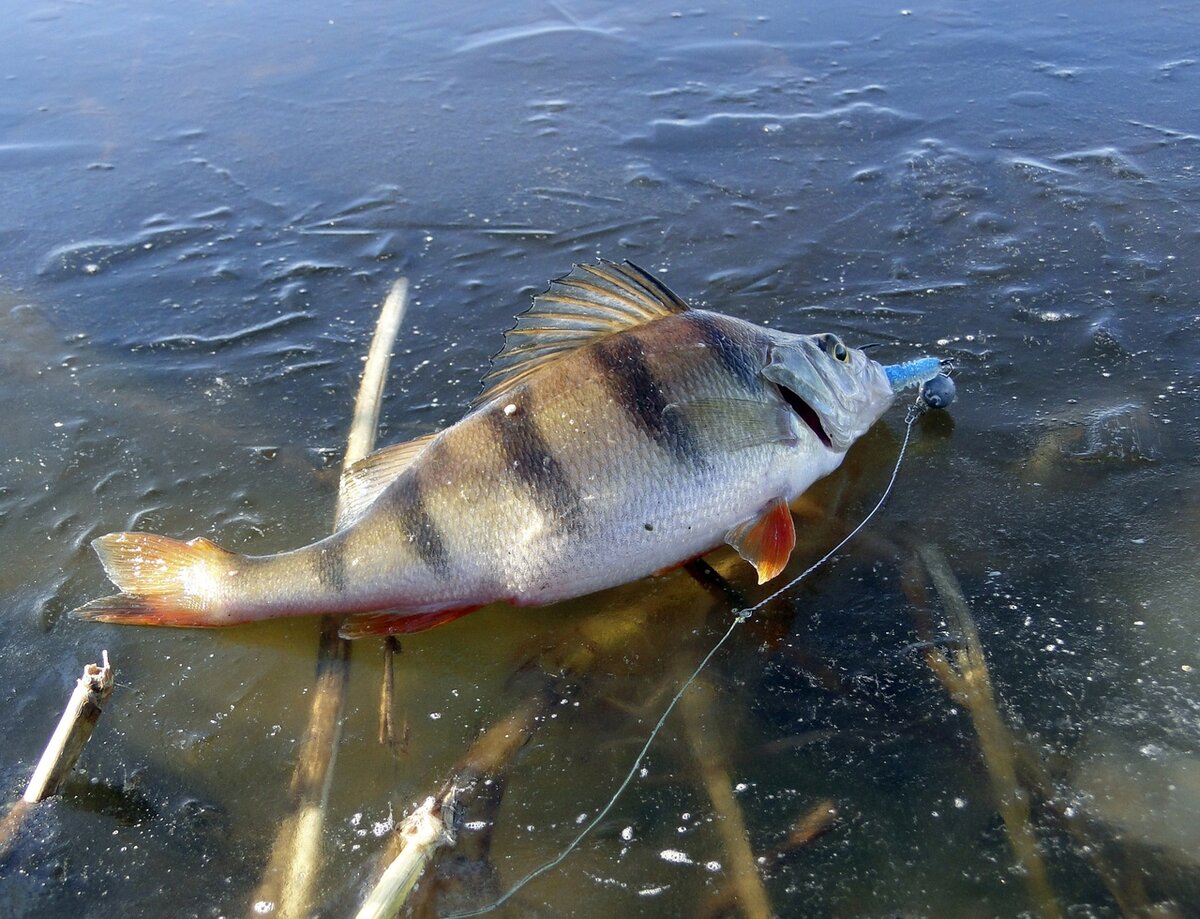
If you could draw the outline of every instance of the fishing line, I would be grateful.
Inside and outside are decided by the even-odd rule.
[[[864,528],[882,507],[891,493],[910,441],[913,427],[923,408],[920,395],[906,413],[904,436],[889,480],[877,503],[856,527],[823,556],[782,587],[747,609],[737,610],[730,625],[675,693],[643,744],[627,774],[604,806],[556,856],[525,875],[496,900],[484,907],[450,914],[443,919],[466,919],[488,913],[503,905],[531,881],[555,868],[564,861],[609,813],[637,774],[650,748],[679,701],[738,627],[750,619],[752,615],[794,587],[835,555]]]

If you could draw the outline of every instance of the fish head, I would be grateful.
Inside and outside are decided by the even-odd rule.
[[[838,452],[844,452],[880,417],[893,401],[894,393],[882,365],[872,359],[862,350],[846,346],[838,336],[829,333],[806,335],[775,332],[768,350],[767,362],[762,371],[763,377],[775,385],[780,396],[826,448]]]

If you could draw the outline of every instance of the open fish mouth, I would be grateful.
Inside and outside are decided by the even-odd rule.
[[[776,383],[775,386],[781,396],[788,405],[813,432],[826,448],[832,449],[832,440],[822,424],[819,413],[798,394],[783,385]]]

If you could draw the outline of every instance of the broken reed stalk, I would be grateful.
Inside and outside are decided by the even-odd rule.
[[[722,732],[716,729],[721,720],[716,710],[716,694],[710,682],[699,678],[682,697],[681,704],[687,738],[700,771],[704,785],[718,818],[717,827],[729,862],[728,869],[735,902],[747,919],[769,919],[774,915],[751,847],[742,809],[733,794],[728,767],[728,754],[721,741]]]
[[[88,664],[77,682],[69,701],[23,795],[23,801],[37,803],[56,793],[67,776],[72,770],[84,746],[90,737],[105,705],[111,696],[114,684],[114,673],[109,661],[107,650],[102,650],[102,665]]]
[[[437,798],[431,796],[415,811],[404,819],[397,832],[404,842],[402,855],[391,862],[356,915],[356,919],[391,919],[398,911],[397,905],[405,902],[416,885],[429,861],[440,846],[454,844],[453,819],[444,819],[441,813],[452,811],[454,804],[453,787],[448,794]]]
[[[838,809],[833,799],[823,799],[799,819],[792,827],[787,837],[772,851],[765,858],[766,864],[771,865],[784,860],[792,853],[807,846],[832,828],[838,817]]]
[[[961,636],[961,644],[953,653],[953,663],[931,642],[924,650],[925,661],[954,700],[966,708],[976,733],[982,758],[997,802],[1011,848],[1023,872],[1035,913],[1043,917],[1059,917],[1062,910],[1055,894],[1033,829],[1028,795],[1018,778],[1018,749],[1015,739],[998,711],[994,692],[978,632],[958,582],[943,554],[933,545],[921,545],[918,553],[953,624]]]
[[[316,670],[309,718],[290,787],[293,809],[281,825],[259,885],[252,896],[249,915],[259,916],[265,912],[285,918],[309,916],[319,867],[325,814],[339,742],[348,681],[351,643],[338,635],[339,619],[326,615],[321,621]],[[407,304],[407,280],[401,277],[394,283],[380,311],[357,395],[343,463],[343,472],[373,450],[383,391],[392,351]],[[334,529],[339,528],[344,516],[343,492],[339,490]]]
[[[453,820],[460,797],[471,792],[483,779],[500,774],[514,755],[530,738],[556,696],[548,677],[511,712],[482,735],[455,766],[438,794],[427,798],[423,804],[401,822],[378,861],[384,868],[355,919],[373,919],[395,915],[404,907],[429,863],[440,847],[455,844]]]
[[[360,919],[373,915],[395,914],[408,905],[411,892],[438,848],[453,840],[452,826],[444,827],[445,832],[409,832],[409,820],[427,822],[429,813],[440,819],[451,813],[447,805],[452,799],[462,808],[469,796],[478,801],[477,791],[484,779],[500,780],[513,757],[531,738],[566,682],[587,674],[607,654],[621,649],[634,634],[645,630],[649,618],[635,610],[624,618],[607,612],[581,620],[567,647],[544,654],[537,672],[529,675],[538,681],[513,710],[484,733],[450,771],[439,792],[432,797],[435,805],[427,810],[425,804],[402,822],[375,863],[385,867],[376,874],[382,879],[391,875],[408,878],[410,869],[416,872],[413,885],[392,885],[388,898],[377,898],[373,888],[363,906],[370,902],[372,913],[359,913]],[[692,572],[698,578],[720,578],[710,567],[708,573]],[[500,804],[499,795],[493,795],[486,804],[493,810]],[[603,623],[600,629],[590,628],[597,623]]]
[[[73,769],[113,691],[114,671],[110,664],[107,650],[102,650],[102,664],[87,664],[79,679],[20,801],[15,804],[0,822],[0,859],[7,855],[11,844],[24,820],[36,804],[57,793],[63,782]]]

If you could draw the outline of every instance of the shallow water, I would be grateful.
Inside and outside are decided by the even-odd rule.
[[[399,441],[455,420],[471,400],[502,331],[546,280],[599,255],[649,267],[692,302],[762,323],[882,342],[886,362],[930,352],[956,359],[959,399],[948,415],[921,418],[895,494],[864,540],[738,634],[708,675],[719,699],[708,732],[723,740],[754,852],[770,852],[797,818],[828,797],[841,815],[830,833],[762,873],[780,915],[1012,915],[1030,909],[966,715],[924,666],[894,547],[933,543],[948,555],[976,618],[1003,716],[1046,759],[1062,804],[1082,812],[1113,860],[1142,876],[1146,899],[1200,912],[1200,689],[1197,685],[1200,387],[1199,11],[1170,1],[1132,17],[1125,3],[851,3],[800,13],[791,5],[456,4],[427,13],[386,4],[81,5],[53,3],[8,11],[0,97],[0,588],[5,613],[0,773],[8,797],[18,795],[81,666],[107,647],[119,671],[117,691],[65,795],[40,812],[2,875],[4,915],[244,914],[282,814],[311,679],[316,622],[299,620],[211,633],[127,629],[70,622],[62,612],[106,590],[88,540],[116,528],[209,536],[232,548],[264,553],[306,542],[328,529],[347,416],[379,300],[401,273],[415,285],[384,408],[380,442]],[[524,698],[526,672],[653,611],[563,702],[512,765],[486,871],[446,870],[456,902],[481,901],[556,853],[614,789],[671,690],[720,632],[730,613],[681,573],[547,610],[490,609],[402,643],[399,718],[409,721],[408,753],[396,759],[374,741],[380,657],[374,642],[358,645],[328,825],[321,915],[346,915],[391,819],[431,792],[474,737]],[[679,717],[674,718],[631,788],[580,851],[518,896],[517,914],[702,915],[729,881],[729,861]],[[896,408],[817,495],[834,520],[858,521],[886,483],[903,425]],[[1058,902],[1077,916],[1120,913],[1077,840],[1034,809]],[[830,523],[811,523],[788,572],[797,573],[836,539]],[[712,560],[754,598],[748,573],[719,552]]]

